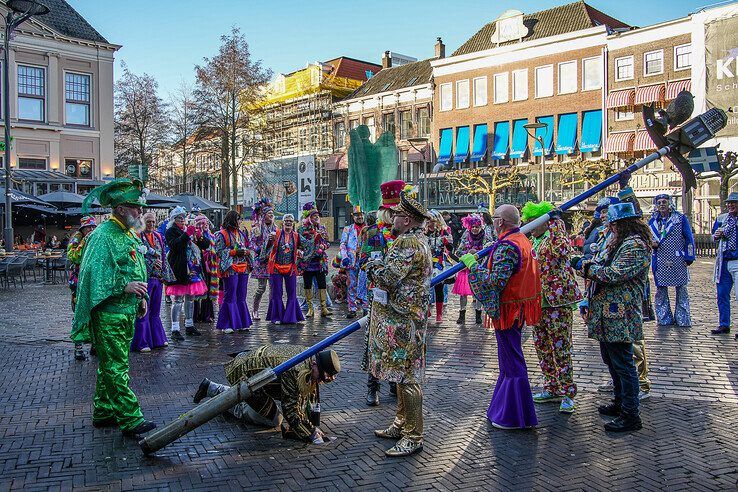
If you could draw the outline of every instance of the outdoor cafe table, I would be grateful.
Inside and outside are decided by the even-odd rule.
[[[52,254],[48,255],[40,253],[37,253],[35,259],[44,260],[45,284],[56,284],[55,280],[52,274],[53,270],[51,266],[51,260],[57,260],[63,258],[63,252],[53,252]]]

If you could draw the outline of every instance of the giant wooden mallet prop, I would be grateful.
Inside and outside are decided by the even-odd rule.
[[[667,157],[677,165],[685,183],[694,183],[694,174],[682,154],[692,150],[711,138],[727,124],[727,116],[722,110],[712,109],[666,135],[666,129],[676,127],[688,119],[692,111],[686,99],[691,102],[692,95],[684,91],[670,107],[672,111],[655,116],[652,108],[644,108],[644,121],[653,141],[660,146],[658,150],[558,207],[564,211],[593,196],[618,181],[623,172],[632,173],[661,157]],[[255,391],[278,378],[282,373],[330,346],[366,325],[369,319],[365,316],[274,368],[265,370],[256,375],[233,386],[226,391],[204,402],[182,415],[176,420],[142,439],[139,444],[146,455],[157,451],[185,434],[209,421],[250,396]],[[458,263],[433,278],[432,285],[442,282],[465,268],[462,263]],[[521,227],[525,234],[551,218],[547,214]],[[488,255],[493,247],[488,247],[477,253],[478,258]]]

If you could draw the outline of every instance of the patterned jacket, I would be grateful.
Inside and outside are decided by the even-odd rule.
[[[316,227],[304,220],[302,224],[297,231],[300,237],[304,253],[301,259],[298,260],[298,269],[300,272],[305,271],[317,271],[328,272],[328,256],[326,252],[330,246],[328,239],[328,234],[324,225],[320,224]]]
[[[599,341],[610,342],[635,342],[643,339],[643,302],[648,282],[648,269],[650,261],[650,255],[647,247],[639,237],[632,236],[625,239],[613,256],[600,263],[595,260],[584,261],[581,272],[584,277],[592,281],[587,293],[589,314],[587,321],[589,337]]]
[[[539,238],[531,238],[534,250],[540,266],[542,289],[542,307],[559,307],[571,305],[582,298],[570,261],[572,253],[572,247],[566,232],[564,222],[560,219],[549,221],[548,231]]]
[[[430,284],[432,265],[431,253],[424,232],[419,228],[415,228],[397,237],[384,259],[369,261],[364,267],[369,279],[376,287],[372,302],[369,332],[369,370],[375,377],[395,382],[413,383],[422,381],[426,362],[426,334],[427,320],[426,311],[430,296]],[[387,295],[378,295],[377,288]]]
[[[434,274],[436,274],[444,269],[448,253],[453,249],[453,237],[448,227],[446,230],[442,231],[427,232],[426,234],[431,251],[433,262]]]
[[[249,265],[251,257],[250,242],[247,234],[240,230],[230,230],[226,231],[222,229],[215,235],[215,253],[217,256],[219,277],[225,278],[238,273],[233,268],[233,264],[242,264]],[[235,252],[240,249],[246,250],[246,255],[242,257],[235,256]],[[247,265],[245,271],[249,271]]]
[[[70,265],[68,272],[68,284],[71,289],[77,288],[79,269],[82,261],[82,256],[86,243],[86,237],[83,237],[81,232],[77,231],[69,240],[67,248],[67,255]]]
[[[283,416],[289,425],[291,430],[295,432],[300,439],[308,441],[316,428],[309,419],[308,407],[312,402],[317,401],[316,394],[317,384],[311,380],[312,368],[312,359],[307,359],[281,374],[278,379],[268,384],[253,395],[257,398],[268,396],[281,402]],[[224,366],[226,377],[231,386],[268,368],[273,368],[307,349],[307,346],[288,345],[265,345],[243,352]]]
[[[144,246],[148,249],[144,255],[148,277],[162,280],[172,275],[170,269],[168,262],[166,261],[165,244],[163,237],[159,233],[155,231],[149,234],[144,231],[138,234]],[[161,262],[161,266],[156,266],[157,259]]]
[[[455,252],[455,256],[459,257],[472,251],[478,252],[490,244],[494,241],[494,236],[487,229],[483,229],[483,233],[478,237],[474,238],[469,230],[465,230]]]
[[[475,298],[481,302],[485,312],[491,319],[498,319],[500,315],[500,301],[504,290],[513,274],[517,271],[521,262],[521,252],[517,247],[509,242],[500,241],[492,252],[491,269],[489,262],[485,260],[484,265],[476,264],[469,271],[469,282]]]
[[[343,228],[340,244],[340,257],[344,259],[348,258],[349,262],[348,269],[354,270],[359,268],[359,256],[358,252],[360,244],[360,232],[353,223]]]
[[[261,221],[257,221],[253,225],[250,236],[250,245],[253,251],[253,259],[251,276],[258,279],[270,278],[267,269],[267,262],[268,258],[262,250],[265,248],[270,233],[276,232],[276,227],[275,222],[268,226]]]
[[[649,221],[649,226],[658,245],[653,251],[652,258],[652,268],[655,284],[659,286],[677,286],[686,285],[689,281],[689,274],[688,267],[695,259],[695,243],[690,224],[685,215],[673,210],[665,220],[658,212],[654,214]]]

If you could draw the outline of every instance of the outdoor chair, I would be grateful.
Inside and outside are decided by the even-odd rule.
[[[35,258],[36,255],[35,252],[24,252],[23,256],[27,257],[28,261],[24,270],[24,280],[28,281],[27,280],[26,273],[29,269],[32,272],[34,281],[35,283],[37,280],[37,276],[36,271],[38,267],[38,263]]]
[[[70,263],[68,259],[65,254],[61,259],[56,259],[52,260],[51,264],[52,276],[52,280],[55,284],[57,272],[60,278],[60,282],[63,283],[66,281],[66,273],[69,269]]]
[[[4,282],[8,281],[7,280],[7,275],[6,277],[7,268],[11,261],[11,258],[3,258],[5,259],[0,260],[0,279],[3,279]]]
[[[17,287],[16,276],[20,282],[21,288],[23,288],[23,284],[24,270],[28,261],[28,259],[22,256],[19,256],[11,260],[6,269],[4,273],[5,280],[8,287],[11,280],[13,283],[13,288]]]

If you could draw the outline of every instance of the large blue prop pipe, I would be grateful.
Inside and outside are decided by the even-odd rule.
[[[342,329],[274,368],[266,370],[232,387],[228,390],[204,402],[183,415],[175,421],[145,437],[139,444],[145,453],[155,452],[192,430],[205,423],[240,402],[248,398],[252,393],[275,379],[284,372],[337,342],[366,325],[369,319],[365,316]],[[618,181],[622,173],[627,171],[632,173],[672,151],[672,146],[665,146],[602,182],[561,205],[559,208],[564,211],[595,195]],[[435,276],[430,284],[435,285],[456,274],[465,267],[461,262]],[[526,233],[549,220],[549,215],[547,214],[521,227],[521,231]],[[489,254],[493,247],[488,247],[477,253],[477,257],[481,258]]]

